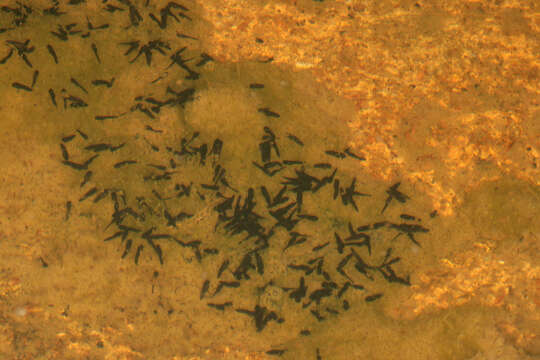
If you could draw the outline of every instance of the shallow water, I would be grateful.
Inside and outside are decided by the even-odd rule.
[[[385,165],[384,147],[358,145],[358,117],[365,111],[354,97],[346,96],[321,81],[319,73],[275,60],[248,58],[237,61],[218,60],[227,52],[208,51],[220,24],[210,22],[209,3],[77,2],[59,4],[54,17],[55,3],[37,2],[7,4],[0,13],[2,94],[2,206],[0,303],[3,322],[0,356],[7,359],[367,359],[520,359],[538,356],[538,255],[538,186],[528,178],[507,171],[494,160],[478,167],[482,179],[470,186],[474,173],[452,178],[459,167],[419,161],[430,145],[421,142],[422,134],[407,129],[414,116],[394,130],[396,161]],[[442,144],[456,128],[418,119],[419,125]],[[384,139],[385,125],[366,121],[365,128],[376,126],[371,138]],[[316,13],[330,2],[297,5]],[[461,200],[449,205],[438,196],[446,191]],[[424,25],[436,33],[440,19],[434,15]],[[419,180],[426,169],[436,174],[431,184]],[[534,137],[534,129],[523,130],[522,145]],[[425,111],[427,118],[437,118],[438,110]],[[477,133],[463,131],[472,143]],[[441,145],[434,158],[446,151]],[[228,12],[233,3],[223,5]]]

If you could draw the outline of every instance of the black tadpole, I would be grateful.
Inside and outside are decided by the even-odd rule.
[[[388,194],[387,200],[386,198],[385,204],[381,212],[381,214],[383,213],[392,200],[393,199],[395,199],[402,203],[406,203],[406,200],[411,199],[406,195],[397,190],[400,184],[400,182],[398,182],[394,184],[385,192]]]

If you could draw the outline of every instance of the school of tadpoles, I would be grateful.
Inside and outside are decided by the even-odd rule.
[[[213,138],[199,128],[175,143],[165,137],[159,144],[142,137],[134,140],[120,134],[112,141],[97,139],[82,126],[70,133],[61,135],[59,161],[70,171],[81,176],[80,186],[74,190],[77,196],[66,202],[65,221],[69,221],[77,206],[89,203],[111,213],[104,240],[119,243],[122,259],[139,263],[144,253],[146,261],[173,261],[163,249],[165,244],[178,246],[193,254],[197,261],[212,269],[214,276],[201,282],[200,299],[213,309],[224,312],[230,309],[252,318],[256,331],[261,332],[271,321],[280,324],[287,321],[285,315],[254,300],[251,308],[236,305],[230,290],[260,284],[256,280],[265,279],[265,286],[279,286],[288,298],[313,316],[317,323],[349,310],[353,298],[360,296],[366,302],[374,302],[384,295],[380,292],[371,292],[369,284],[380,280],[410,286],[409,276],[396,273],[395,266],[401,259],[387,246],[383,259],[372,256],[375,234],[380,231],[392,232],[420,247],[417,235],[428,232],[418,217],[403,213],[397,221],[379,221],[367,224],[356,224],[346,221],[346,230],[337,228],[324,235],[318,227],[322,214],[314,214],[305,201],[307,197],[321,196],[357,213],[363,199],[372,195],[357,189],[357,179],[340,172],[340,161],[365,161],[350,148],[321,150],[320,162],[311,163],[295,157],[294,148],[301,149],[309,140],[309,134],[280,133],[271,126],[262,125],[252,131],[259,140],[251,158],[245,154],[236,154],[251,169],[244,174],[230,172],[221,156],[229,141],[243,140]],[[162,30],[173,25],[171,19],[186,29],[193,20],[186,6],[171,1],[156,15],[147,1],[139,6],[129,0],[103,1],[101,11],[110,14],[111,22],[95,25],[87,18],[86,23],[66,23],[61,19],[71,8],[83,4],[85,0],[71,0],[66,5],[54,0],[49,8],[37,9],[18,2],[13,6],[4,6],[0,9],[11,21],[0,29],[7,53],[0,56],[0,63],[7,67],[13,55],[17,55],[32,72],[30,86],[21,81],[12,83],[14,90],[35,93],[40,86],[49,98],[51,111],[77,111],[92,105],[84,98],[90,91],[115,87],[115,79],[92,79],[87,86],[82,80],[71,77],[69,85],[59,91],[38,83],[40,72],[33,67],[32,54],[36,51],[47,51],[55,64],[61,62],[55,49],[66,44],[74,37],[86,38],[89,52],[101,64],[99,44],[92,40],[92,32],[119,28],[136,28],[146,21]],[[139,95],[129,107],[114,114],[103,114],[96,110],[91,120],[105,125],[111,121],[124,121],[135,113],[146,121],[141,131],[158,137],[163,133],[158,120],[163,107],[182,108],[195,99],[200,71],[213,58],[206,54],[189,52],[189,42],[198,40],[193,36],[177,32],[175,40],[155,39],[145,43],[139,40],[119,42],[119,58],[126,55],[128,63],[136,63],[142,54],[147,66],[153,66],[153,55],[169,56],[171,62],[165,70],[178,72],[191,85],[178,88],[160,77],[151,84],[163,83],[161,95]],[[36,44],[30,39],[9,35],[12,31],[18,34],[32,16],[56,17],[58,22],[45,43]],[[296,249],[295,261],[287,264],[286,281],[265,277],[270,249],[278,249],[281,255]],[[400,190],[400,182],[380,191],[387,196],[375,215],[380,216],[391,206],[404,206],[410,198]],[[217,220],[205,229],[208,236],[184,236],[183,225],[194,220],[201,209],[210,210],[204,217]],[[130,185],[123,188],[95,178],[98,173],[113,178],[125,173]],[[254,115],[284,122],[277,109],[254,108]],[[249,181],[249,186],[242,186],[235,180],[251,176],[253,171],[260,172],[265,182]],[[264,84],[256,82],[246,85],[253,91],[266,91]],[[309,223],[312,234],[299,232],[299,225]],[[282,355],[287,349],[271,349],[269,355]],[[328,240],[314,243],[313,233]],[[304,329],[299,335],[310,336],[310,329]]]

